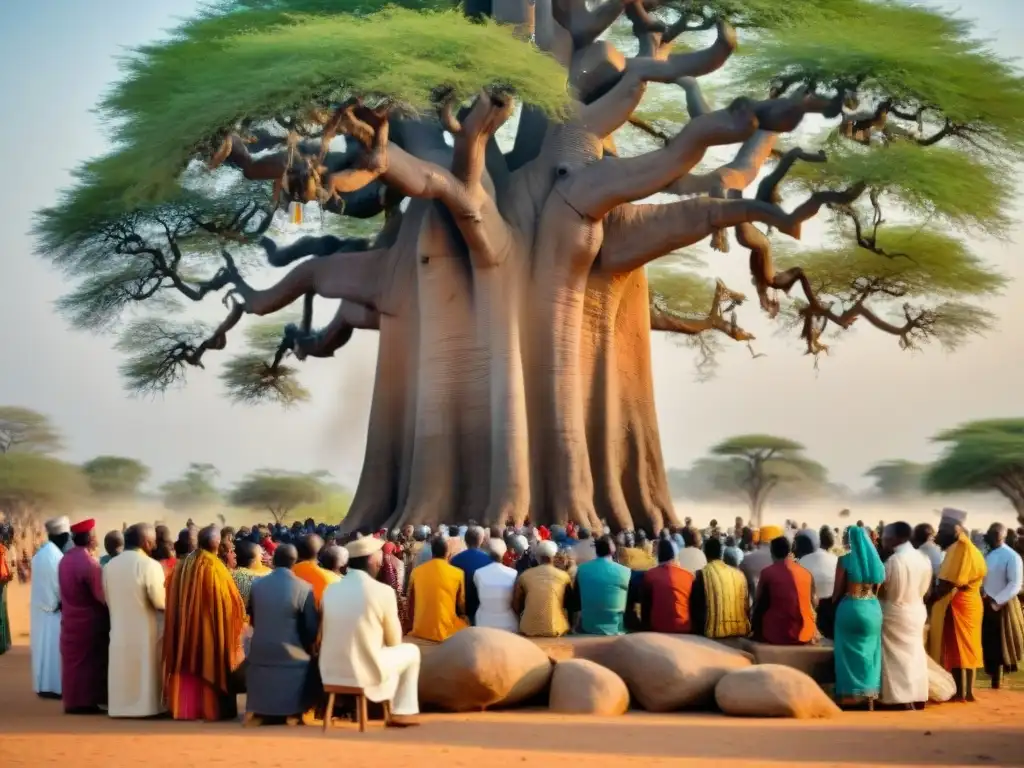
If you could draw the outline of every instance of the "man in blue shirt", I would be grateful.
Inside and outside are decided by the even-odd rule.
[[[492,560],[490,556],[482,550],[484,532],[482,528],[473,525],[466,532],[464,537],[466,549],[451,558],[450,564],[462,570],[465,574],[466,596],[466,611],[471,624],[475,625],[476,612],[479,606],[479,599],[473,576],[476,571],[491,564]]]
[[[578,566],[576,579],[580,611],[580,617],[578,631],[584,634],[605,635],[617,635],[625,633],[624,618],[631,572],[628,568],[613,561],[614,545],[611,538],[606,535],[595,541],[595,559]]]

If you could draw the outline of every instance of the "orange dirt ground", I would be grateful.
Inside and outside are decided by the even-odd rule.
[[[597,768],[684,766],[688,768],[725,768],[725,764],[755,768],[838,766],[895,766],[1024,765],[1024,692],[982,690],[977,705],[944,705],[919,713],[849,713],[830,721],[801,722],[733,719],[711,714],[652,715],[634,712],[620,718],[557,717],[541,710],[462,715],[427,715],[421,728],[404,731],[386,730],[374,725],[362,736],[351,726],[338,726],[325,737],[319,729],[275,727],[247,731],[237,724],[191,724],[166,721],[130,721],[63,715],[60,703],[40,700],[32,694],[28,637],[28,588],[13,584],[8,599],[15,648],[0,658],[0,766],[4,768],[70,765],[79,768],[128,768],[138,763],[150,768],[193,766],[318,768],[335,763],[351,768],[460,768],[582,766]]]

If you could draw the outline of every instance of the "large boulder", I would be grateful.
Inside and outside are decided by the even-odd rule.
[[[728,715],[754,717],[781,717],[801,719],[829,718],[839,714],[841,710],[810,676],[789,666],[773,664],[763,664],[731,672],[722,677],[715,688],[715,700],[720,709]]]
[[[944,703],[952,699],[956,692],[956,684],[951,674],[929,656],[928,660],[929,694],[929,701],[935,703]]]
[[[568,714],[585,714],[611,716],[623,715],[629,708],[629,692],[624,681],[612,671],[594,662],[582,659],[572,659],[558,662],[552,675],[549,702],[550,711]]]
[[[552,665],[546,653],[526,638],[498,629],[470,627],[462,630],[423,654],[418,687],[420,703],[453,712],[479,711],[495,706],[512,706],[537,696],[545,690],[551,677]]]
[[[645,709],[652,712],[664,712],[712,704],[715,686],[726,673],[752,665],[748,655],[703,637],[652,633],[638,633],[625,636],[606,648],[593,660],[612,670],[624,680],[635,700]]]

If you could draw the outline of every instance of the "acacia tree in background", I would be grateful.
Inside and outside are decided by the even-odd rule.
[[[718,462],[705,462],[704,466],[711,471],[716,487],[742,495],[749,505],[751,526],[761,527],[764,508],[770,495],[781,485],[801,485],[807,488],[821,489],[827,486],[827,470],[820,464],[803,455],[804,446],[794,441],[769,435],[752,434],[732,437],[712,447],[710,453],[719,458]]]
[[[219,503],[222,495],[215,485],[219,472],[213,465],[204,463],[192,463],[182,477],[165,483],[160,489],[164,506],[175,511],[186,512]]]
[[[1021,524],[1024,525],[1024,419],[1001,419],[971,422],[940,433],[933,440],[944,444],[945,450],[940,459],[930,466],[925,477],[925,487],[932,492],[997,491],[1011,503]]]
[[[0,456],[0,511],[6,519],[12,521],[17,529],[26,529],[40,524],[43,518],[58,513],[69,511],[89,498],[90,492],[88,481],[78,467],[43,454],[23,452],[13,452]]]
[[[12,406],[0,406],[0,455],[16,452],[26,452],[48,454],[59,451],[63,446],[61,435],[52,424],[49,417],[29,409]]]
[[[101,109],[116,124],[114,153],[84,165],[73,190],[38,219],[39,250],[81,281],[62,307],[81,324],[100,329],[117,323],[125,307],[222,295],[229,311],[217,328],[172,321],[165,307],[128,325],[122,337],[128,383],[135,391],[163,391],[228,343],[228,335],[246,314],[267,316],[301,300],[302,316],[282,329],[275,348],[259,330],[253,350],[227,365],[222,377],[235,399],[291,401],[304,395],[289,361],[332,356],[358,328],[379,331],[379,353],[364,467],[347,526],[462,520],[564,522],[656,529],[674,521],[653,403],[650,331],[751,341],[734,312],[745,297],[720,282],[707,283],[702,313],[676,291],[683,278],[668,269],[661,287],[649,283],[646,265],[703,239],[725,252],[732,239],[747,252],[758,303],[772,317],[784,305],[809,354],[825,352],[827,333],[861,320],[912,347],[934,338],[951,347],[992,322],[980,300],[1003,284],[951,233],[960,230],[1002,231],[1010,202],[1004,171],[1024,140],[1024,88],[1010,68],[972,39],[967,25],[920,8],[865,0],[669,0],[560,0],[469,2],[465,17],[439,0],[411,0],[380,12],[362,0],[232,0],[179,27],[168,41],[140,49]],[[368,220],[383,215],[383,225],[371,237],[308,236],[287,244],[272,238],[276,208],[311,200],[327,212]],[[825,248],[773,258],[771,231],[799,239],[802,224],[825,208],[835,229]],[[734,25],[757,28],[746,56],[728,68],[737,97],[715,109],[697,80],[724,67],[738,45]],[[278,268],[298,262],[277,284],[259,290],[242,276],[254,252]],[[808,113],[830,121],[824,139],[780,145]],[[513,113],[515,97],[524,104],[510,151],[500,150],[494,136]],[[670,108],[643,119],[648,83],[664,84]],[[739,145],[733,160],[715,169],[698,166],[709,147]],[[320,298],[342,299],[329,324],[314,330],[314,308]],[[199,162],[236,169],[230,183],[218,184],[195,171]],[[650,143],[635,157],[620,151],[633,130]],[[658,191],[676,196],[667,204],[639,203]],[[743,193],[768,164],[772,168],[748,198]],[[627,38],[636,54],[626,57],[612,41]]]
[[[876,464],[867,471],[864,475],[873,479],[876,492],[883,497],[896,499],[921,494],[924,490],[924,476],[929,467],[924,464],[903,460],[887,460]]]
[[[306,474],[271,470],[260,470],[249,475],[236,486],[229,496],[230,503],[236,506],[257,510],[268,510],[276,523],[282,523],[290,513],[300,506],[319,502],[329,493],[323,475],[319,473]]]
[[[141,486],[151,474],[149,468],[138,460],[126,457],[114,456],[99,456],[81,465],[93,495],[102,500],[121,499],[129,499],[137,496]]]

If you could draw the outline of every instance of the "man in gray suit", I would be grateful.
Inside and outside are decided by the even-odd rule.
[[[320,693],[317,666],[312,657],[319,628],[319,617],[311,585],[297,577],[291,571],[297,560],[297,549],[291,545],[280,545],[273,554],[274,572],[253,582],[248,609],[254,632],[246,670],[247,702],[246,725],[258,725],[265,718],[283,718],[290,724],[297,724],[316,702]]]

